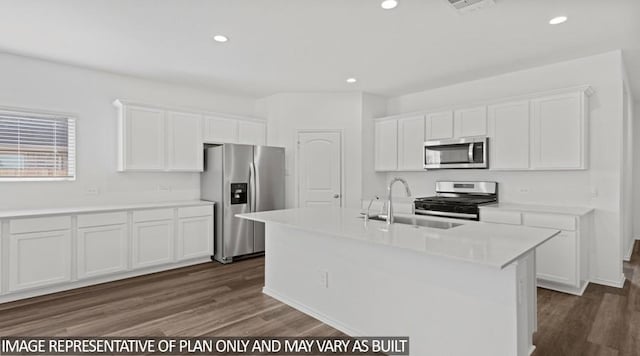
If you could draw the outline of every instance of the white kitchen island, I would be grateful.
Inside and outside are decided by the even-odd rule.
[[[421,227],[397,223],[388,226],[385,222],[371,220],[365,223],[357,210],[337,208],[303,208],[237,215],[242,218],[266,223],[265,293],[352,336],[409,336],[411,355],[421,356],[460,355],[512,356],[528,355],[533,350],[532,335],[536,327],[535,268],[534,253],[536,247],[557,234],[558,230],[514,226],[435,218],[424,218],[430,220],[463,224],[449,229]]]

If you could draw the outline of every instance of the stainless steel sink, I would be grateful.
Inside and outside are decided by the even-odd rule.
[[[417,226],[432,228],[441,229],[450,229],[464,224],[441,221],[430,220],[400,216],[394,216],[394,223],[398,223],[403,224]],[[386,217],[384,215],[370,216],[369,220],[386,221]],[[361,218],[365,218],[362,215]]]

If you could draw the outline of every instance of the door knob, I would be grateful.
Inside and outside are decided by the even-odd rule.
[[[334,194],[333,197],[334,198],[336,199],[340,197],[340,195],[338,194]]]

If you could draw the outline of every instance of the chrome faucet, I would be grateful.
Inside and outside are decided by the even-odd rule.
[[[369,220],[370,216],[370,210],[374,201],[380,199],[379,196],[375,195],[377,196],[372,197],[368,205],[366,212],[361,213],[363,216],[364,214],[364,221],[366,222]]]
[[[411,192],[407,182],[403,179],[398,177],[394,177],[390,182],[388,186],[388,195],[387,202],[386,221],[388,225],[394,223],[393,211],[392,196],[392,188],[395,182],[402,182],[405,188],[407,197],[411,197]]]

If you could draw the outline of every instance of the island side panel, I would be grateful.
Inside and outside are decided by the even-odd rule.
[[[418,252],[351,239],[310,232],[274,223],[266,223],[265,293],[353,336],[410,336],[412,355],[485,355],[497,356],[529,355],[531,332],[529,314],[531,298],[521,298],[531,281],[517,281],[531,275],[518,270],[518,262],[503,269],[430,256]]]

